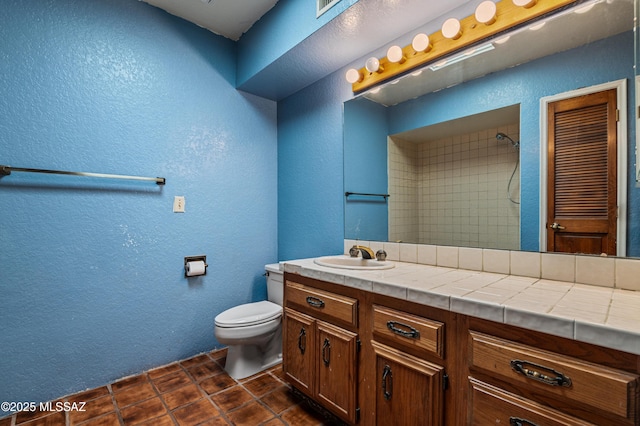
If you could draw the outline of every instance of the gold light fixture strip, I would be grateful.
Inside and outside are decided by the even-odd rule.
[[[379,60],[379,69],[373,73],[364,67],[358,70],[357,80],[352,74],[352,92],[360,92],[389,79],[434,61],[453,52],[481,41],[501,32],[505,31],[575,2],[579,0],[545,0],[529,1],[524,7],[515,4],[524,0],[502,0],[496,3],[496,10],[494,18],[484,23],[479,22],[474,14],[460,20],[460,32],[450,39],[444,36],[442,30],[436,32],[428,36],[430,47],[424,51],[416,52],[411,44],[402,48],[402,55],[394,51],[394,56],[398,56],[403,59],[393,62],[387,56]],[[353,69],[348,71],[353,74],[357,70]],[[446,33],[448,28],[444,28]]]

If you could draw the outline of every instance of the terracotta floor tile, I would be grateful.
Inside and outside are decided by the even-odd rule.
[[[222,417],[216,417],[216,418],[208,420],[203,423],[202,423],[197,426],[224,426],[232,424],[228,422]]]
[[[140,402],[153,397],[157,396],[155,391],[149,382],[142,382],[128,387],[119,392],[114,394],[116,402],[120,408]]]
[[[117,414],[115,412],[113,413],[107,414],[100,417],[96,417],[89,420],[85,422],[77,424],[79,426],[120,426],[120,422]],[[70,425],[74,425],[77,423],[70,422]]]
[[[237,426],[255,426],[270,420],[274,417],[273,413],[258,402],[254,401],[244,405],[237,409],[226,414],[229,419]]]
[[[222,360],[226,359],[227,349],[226,348],[219,350],[210,352],[209,355],[211,358],[218,362]],[[221,363],[224,364],[224,362]]]
[[[168,374],[183,370],[178,363],[173,363],[168,365],[151,370],[147,373],[149,377],[153,380]]]
[[[144,373],[139,375],[133,376],[119,380],[111,384],[112,392],[116,393],[121,391],[127,387],[145,382],[148,382],[148,378]]]
[[[213,405],[208,399],[203,399],[199,401],[172,411],[172,413],[180,426],[195,426],[209,419],[219,416],[220,412]]]
[[[263,424],[262,426],[282,426],[286,424],[281,420],[277,418],[275,418]]]
[[[192,377],[197,381],[200,381],[206,378],[220,373],[224,371],[222,367],[210,359],[209,361],[189,368],[187,370]]]
[[[230,388],[211,396],[212,401],[224,412],[227,412],[233,410],[241,405],[253,400],[255,399],[242,387],[238,385]]]
[[[10,416],[5,418],[4,418],[0,420],[0,426],[10,426],[12,422],[12,416]]]
[[[181,361],[180,363],[183,367],[188,368],[206,362],[211,361],[211,359],[206,353],[202,353],[204,354],[197,355],[191,358]]]
[[[121,415],[125,425],[135,425],[161,416],[166,413],[166,409],[159,397],[156,397],[137,404],[129,406],[121,410]]]
[[[229,387],[233,386],[238,383],[226,373],[222,373],[211,377],[200,382],[199,383],[200,387],[206,391],[210,395],[221,391]]]
[[[289,408],[295,405],[299,402],[299,399],[294,396],[289,387],[285,385],[281,385],[281,386],[272,392],[262,397],[260,400],[277,414],[279,414]]]
[[[16,418],[16,424],[24,423],[43,417],[51,415],[53,413],[50,411],[41,411],[39,404],[34,411],[22,411],[15,414]],[[63,400],[56,400],[51,403],[55,410],[56,403]]]
[[[144,422],[139,424],[139,426],[173,426],[176,424],[169,414],[159,417]]]
[[[277,379],[273,376],[269,374],[263,374],[242,384],[254,395],[258,398],[282,386],[282,382]]]
[[[282,366],[282,364],[279,365],[268,370],[269,374],[271,374],[279,379],[284,382],[285,381],[285,377],[284,372]]]
[[[281,419],[291,425],[302,426],[320,426],[324,425],[322,417],[318,414],[314,412],[309,409],[304,408],[302,404],[295,406],[281,414],[280,417]]]
[[[85,411],[69,411],[69,419],[71,424],[75,424],[83,422],[93,418],[102,416],[107,413],[114,412],[116,408],[113,402],[110,393],[101,397],[87,402],[83,408]]]
[[[97,388],[72,395],[67,398],[67,401],[72,402],[87,402],[94,399],[105,396],[110,394],[109,389],[105,386]]]
[[[199,399],[203,398],[203,394],[195,384],[190,384],[163,394],[162,393],[161,397],[165,402],[169,409],[169,411],[182,406],[196,401]]]
[[[153,383],[160,393],[164,393],[170,391],[188,384],[192,383],[192,381],[185,371],[181,370],[153,380]]]
[[[24,423],[18,423],[16,420],[16,425],[25,426],[66,426],[66,417],[65,412],[61,411],[59,412],[55,412],[29,421]]]

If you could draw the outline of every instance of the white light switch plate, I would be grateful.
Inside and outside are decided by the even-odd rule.
[[[176,196],[174,197],[173,208],[173,212],[176,213],[184,213],[185,211],[185,197],[183,196]]]

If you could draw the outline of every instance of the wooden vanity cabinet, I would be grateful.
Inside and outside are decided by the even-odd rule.
[[[370,348],[375,358],[371,364],[375,372],[374,397],[370,398],[375,403],[373,420],[367,424],[386,425],[414,425],[437,426],[445,424],[455,425],[456,417],[452,411],[445,413],[445,397],[452,392],[445,390],[449,385],[449,371],[455,368],[445,357],[446,340],[445,328],[451,326],[453,321],[451,313],[429,307],[374,294],[372,304],[368,307],[371,335]],[[451,409],[455,406],[452,399],[449,404]],[[451,338],[455,338],[455,333],[451,333]]]
[[[489,424],[536,425],[640,425],[640,370],[640,357],[588,344],[502,324],[468,318],[469,326],[466,330],[466,355],[468,362],[468,424],[478,425]]]
[[[359,417],[357,380],[358,376],[360,341],[358,333],[358,299],[315,287],[323,283],[307,278],[285,274],[285,302],[283,336],[283,368],[286,379],[297,389],[339,417],[352,424],[357,422]]]

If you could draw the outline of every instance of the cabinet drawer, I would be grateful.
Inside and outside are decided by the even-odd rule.
[[[358,300],[352,298],[325,291],[294,282],[290,281],[286,281],[286,302],[294,304],[301,310],[330,321],[334,320],[357,327],[357,314]]]
[[[536,403],[470,377],[470,390],[472,425],[497,425],[514,426],[518,425],[527,426],[543,425],[548,426],[580,426],[593,424],[567,415]]]
[[[476,332],[470,332],[471,350],[471,366],[481,369],[495,377],[521,387],[526,387],[537,393],[544,392],[545,394],[587,405],[630,420],[637,421],[638,376],[630,373],[583,361],[560,354],[544,351],[517,343]]]
[[[393,340],[397,345],[405,347],[410,347],[436,355],[442,359],[444,352],[444,342],[443,344],[444,327],[443,323],[393,309],[377,305],[373,305],[373,327],[374,335],[379,335]]]

